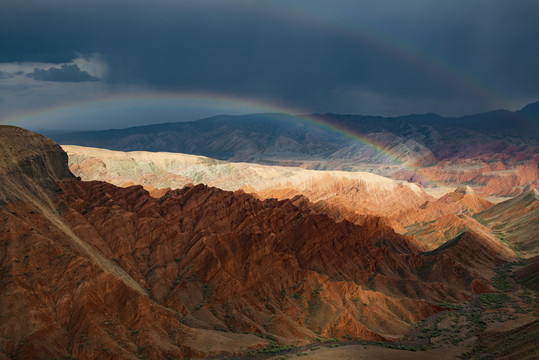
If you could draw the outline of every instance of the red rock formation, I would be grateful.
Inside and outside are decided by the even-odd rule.
[[[498,154],[494,153],[477,158],[452,158],[448,160],[443,160],[432,166],[418,169],[414,171],[404,169],[393,173],[392,178],[426,184],[433,181],[446,186],[457,186],[464,183],[468,184],[485,195],[502,197],[515,196],[520,194],[530,188],[537,188],[539,184],[539,157],[532,158],[531,155],[517,162],[520,153],[513,149],[513,153],[505,154]]]
[[[456,237],[466,231],[472,231],[483,234],[484,237],[490,238],[494,237],[489,228],[488,228],[480,223],[472,217],[464,214],[457,215],[451,214],[444,215],[435,220],[427,222],[420,222],[409,226],[406,235],[415,236],[423,244],[427,246],[427,248],[431,250]]]
[[[438,301],[464,300],[473,292],[489,291],[493,264],[509,259],[512,254],[504,245],[468,232],[433,252],[417,254],[407,238],[396,234],[381,222],[368,217],[362,225],[336,221],[329,216],[301,210],[290,200],[259,200],[242,192],[228,192],[201,185],[168,192],[159,199],[152,198],[141,186],[121,188],[102,182],[84,182],[70,178],[65,164],[57,164],[60,176],[37,180],[10,190],[17,194],[0,207],[0,348],[6,357],[30,358],[71,356],[81,359],[200,357],[238,354],[268,342],[252,334],[265,334],[285,342],[303,341],[319,336],[349,336],[356,338],[390,340],[402,335],[409,329],[409,324],[436,311]],[[37,152],[28,174],[58,173],[47,168],[46,158]],[[32,201],[31,195],[36,186],[47,185],[55,180],[58,191],[41,190],[43,196]],[[1,185],[11,185],[14,181],[7,173]],[[49,158],[63,158],[57,148]],[[15,162],[12,173],[21,173]],[[314,205],[304,202],[305,209]],[[13,141],[6,146],[18,146]]]
[[[273,198],[284,199],[300,196],[316,204],[309,211],[330,216],[338,221],[346,220],[361,224],[367,214],[387,218],[387,223],[397,231],[401,233],[407,232],[396,219],[411,209],[417,209],[422,203],[435,200],[414,184],[399,182],[377,175],[359,172],[319,171],[244,163],[229,163],[199,156],[165,153],[135,152],[128,153],[75,146],[63,146],[69,155],[70,169],[84,180],[97,180],[106,181],[122,187],[138,184],[143,186],[153,197],[160,197],[167,191],[162,188],[177,189],[191,183],[198,183],[234,191],[240,189],[261,199]]]
[[[433,221],[445,215],[456,215],[460,214],[471,215],[482,211],[492,206],[492,203],[482,198],[473,190],[468,186],[460,186],[453,192],[449,193],[434,201],[427,201],[416,210],[412,210],[408,212],[400,219],[402,224],[412,224],[420,222],[426,222]]]

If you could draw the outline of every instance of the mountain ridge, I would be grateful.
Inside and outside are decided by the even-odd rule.
[[[327,171],[308,170],[302,168],[261,165],[249,163],[233,163],[192,155],[168,153],[134,152],[117,152],[109,150],[74,146],[62,146],[69,155],[69,165],[72,171],[85,180],[98,180],[107,181],[119,186],[134,185],[142,185],[153,194],[164,194],[154,189],[167,188],[177,189],[191,183],[196,184],[201,183],[227,190],[243,190],[263,199],[274,197],[279,199],[292,198],[299,195],[304,196],[314,203],[323,202],[329,206],[347,207],[351,213],[396,217],[402,212],[433,199],[414,184],[395,180],[369,173],[359,172]]]
[[[508,111],[483,113],[460,118],[445,118],[433,115],[412,115],[390,118],[369,116],[325,114],[315,115],[311,122],[293,115],[267,113],[236,116],[222,115],[196,121],[161,124],[116,130],[55,135],[54,139],[63,144],[90,146],[125,151],[163,151],[207,156],[221,160],[302,167],[323,170],[369,171],[402,180],[412,181],[428,185],[432,183],[455,186],[466,183],[487,194],[498,196],[513,196],[523,192],[526,186],[538,186],[537,180],[539,176],[537,151],[538,147],[539,118],[534,115],[535,104],[518,111]]]
[[[59,181],[50,179],[59,189],[46,199],[27,200],[33,189],[26,189],[26,197],[11,199],[0,207],[1,234],[0,315],[4,320],[0,325],[0,345],[4,353],[24,357],[68,355],[79,358],[193,357],[232,356],[269,345],[268,336],[283,343],[305,343],[320,336],[332,336],[394,341],[406,333],[412,323],[441,309],[439,301],[462,301],[477,293],[491,291],[495,264],[512,259],[513,253],[504,243],[493,244],[470,232],[455,247],[435,253],[424,254],[389,246],[392,237],[405,243],[409,241],[376,221],[359,225],[344,221],[337,222],[327,215],[306,213],[289,200],[259,200],[241,191],[229,192],[201,185],[169,191],[161,198],[153,198],[140,186],[121,188],[100,181],[84,182],[69,176]],[[472,258],[454,250],[462,242],[467,248],[476,247]],[[67,161],[59,166],[67,168]]]

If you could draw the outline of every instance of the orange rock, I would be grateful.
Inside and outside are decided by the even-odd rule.
[[[437,301],[461,301],[475,292],[489,290],[494,264],[511,258],[511,250],[476,233],[465,233],[434,251],[420,254],[412,240],[393,232],[382,218],[365,217],[359,225],[310,210],[315,204],[301,200],[301,209],[291,200],[260,200],[241,191],[231,192],[201,185],[169,191],[160,198],[153,198],[140,186],[121,188],[102,182],[73,180],[67,168],[67,159],[57,147],[42,138],[23,132],[30,144],[37,144],[30,157],[22,156],[2,173],[2,193],[7,195],[0,210],[0,348],[5,354],[23,359],[71,356],[81,359],[147,358],[234,356],[264,346],[269,341],[253,335],[262,333],[291,343],[324,335],[391,341],[406,333],[411,323],[438,311]],[[2,146],[16,154],[18,143],[7,136]],[[39,152],[40,142],[47,151]]]

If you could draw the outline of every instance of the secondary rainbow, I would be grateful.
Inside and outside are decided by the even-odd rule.
[[[491,108],[495,109],[507,107],[506,97],[491,84],[487,84],[472,73],[438,56],[432,51],[422,48],[403,38],[399,38],[393,34],[384,33],[374,27],[362,22],[346,20],[335,16],[331,17],[331,12],[317,13],[315,7],[308,8],[288,2],[284,5],[273,1],[259,5],[264,7],[265,14],[272,14],[277,21],[283,18],[288,18],[295,23],[301,23],[339,36],[353,42],[374,47],[389,55],[405,61],[419,69],[426,70],[442,81],[451,84],[464,93],[475,96],[483,101]]]

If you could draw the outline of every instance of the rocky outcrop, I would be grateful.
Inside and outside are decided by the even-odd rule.
[[[73,177],[67,165],[67,155],[55,142],[43,136],[17,127],[2,125],[0,129],[0,204],[22,199],[24,195],[30,193],[37,198],[42,199],[56,190],[55,181]]]

